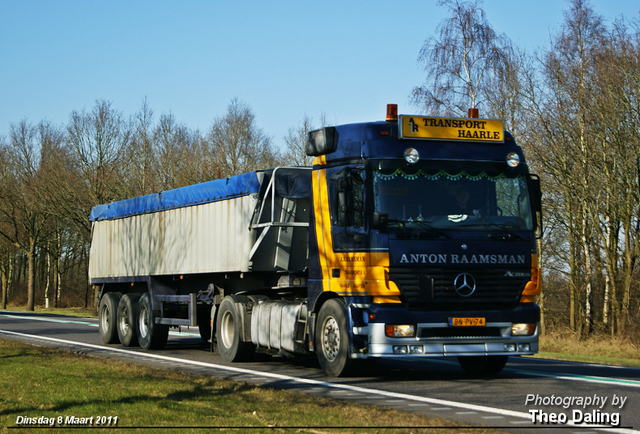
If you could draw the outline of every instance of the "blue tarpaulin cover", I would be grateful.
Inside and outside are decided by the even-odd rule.
[[[260,192],[260,183],[255,171],[223,179],[216,180],[163,192],[96,206],[91,210],[90,221],[111,220],[123,218],[135,215],[146,214],[165,210],[198,205],[204,203],[214,202],[256,193]]]

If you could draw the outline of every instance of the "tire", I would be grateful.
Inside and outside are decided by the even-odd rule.
[[[343,300],[334,298],[329,300],[323,304],[318,315],[315,332],[316,349],[318,360],[323,370],[327,375],[337,377],[347,375],[350,371],[352,365],[352,361],[349,357],[349,344],[348,327],[345,310],[346,308]]]
[[[117,310],[122,294],[118,292],[108,292],[101,297],[99,308],[99,331],[102,341],[106,344],[111,344],[118,343],[119,339],[117,329]]]
[[[252,360],[255,354],[255,345],[250,342],[246,342],[242,341],[242,318],[236,301],[244,301],[245,297],[225,297],[222,301],[217,311],[216,332],[218,351],[223,360],[227,362],[246,362]]]
[[[459,356],[458,361],[463,370],[468,373],[473,375],[488,376],[492,376],[498,374],[504,367],[508,360],[508,356]]]
[[[169,326],[164,324],[155,324],[155,318],[156,316],[152,308],[151,299],[149,293],[145,293],[140,298],[138,305],[138,311],[137,332],[139,345],[146,350],[153,349],[158,350],[164,348],[168,338]]]
[[[117,311],[117,329],[119,340],[125,347],[138,346],[137,328],[138,324],[138,302],[140,298],[140,294],[131,293],[133,294],[125,294],[120,300]]]

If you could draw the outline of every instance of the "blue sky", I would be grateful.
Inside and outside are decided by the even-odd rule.
[[[387,103],[399,103],[399,113],[417,112],[408,102],[410,90],[424,80],[417,61],[418,51],[446,14],[433,0],[413,1],[322,1],[292,0],[184,1],[0,0],[0,135],[7,135],[11,124],[26,118],[34,124],[44,119],[59,124],[66,123],[72,110],[91,109],[96,100],[107,100],[127,116],[136,114],[145,96],[157,119],[163,113],[172,112],[178,121],[193,129],[208,130],[214,118],[224,114],[230,101],[236,97],[248,104],[255,114],[257,123],[280,147],[289,128],[297,126],[305,114],[317,121],[323,113],[331,124],[383,119]],[[569,3],[556,0],[523,1],[509,0],[485,0],[483,8],[494,29],[509,36],[516,44],[531,50],[544,45],[560,24]],[[622,15],[629,19],[639,19],[640,5],[637,0],[590,0],[595,11],[610,21]]]

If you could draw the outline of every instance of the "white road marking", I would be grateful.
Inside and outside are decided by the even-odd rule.
[[[531,415],[527,413],[478,405],[412,395],[375,389],[369,389],[357,386],[296,377],[268,372],[256,371],[244,368],[202,362],[150,353],[142,353],[120,348],[114,348],[91,344],[60,339],[26,334],[3,330],[0,330],[0,334],[19,336],[25,338],[76,346],[140,357],[183,364],[229,371],[235,373],[230,375],[240,375],[244,374],[255,375],[270,378],[320,386],[328,388],[346,391],[352,391],[392,398],[389,402],[405,400],[477,411],[499,415],[531,420]],[[593,425],[588,428],[602,431],[627,434],[640,433],[639,431],[602,425]],[[571,426],[584,427],[569,420],[566,425]]]
[[[66,320],[43,317],[35,316],[28,316],[4,314],[0,314],[0,316],[12,319],[26,319],[38,321],[73,324],[86,325],[92,327],[99,327],[99,323],[86,322],[82,321],[70,320]],[[200,337],[200,334],[182,332],[170,331],[169,334],[179,336],[189,336]]]
[[[593,383],[640,388],[640,381],[605,377],[583,376],[574,374],[560,373],[548,373],[537,371],[533,371],[510,367],[505,367],[503,371],[516,373],[525,375],[558,379],[572,381],[580,381],[589,383]],[[429,359],[429,363],[438,363],[450,365],[457,365],[457,362],[444,360],[433,359]],[[608,365],[586,364],[578,362],[573,362],[583,365],[601,368],[605,365],[606,369],[615,367]],[[640,376],[640,368],[621,367],[615,366],[618,369],[628,369],[637,370]],[[406,359],[412,362],[419,362],[425,360],[419,360],[415,359]],[[571,363],[571,362],[552,360],[548,360],[552,362],[558,362]],[[544,359],[530,359],[539,361]]]

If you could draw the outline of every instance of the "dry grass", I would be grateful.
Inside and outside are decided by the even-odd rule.
[[[540,339],[540,351],[535,357],[563,360],[636,367],[640,367],[640,348],[629,339],[602,335],[593,335],[586,339],[579,339],[577,334],[568,330],[546,332]]]

